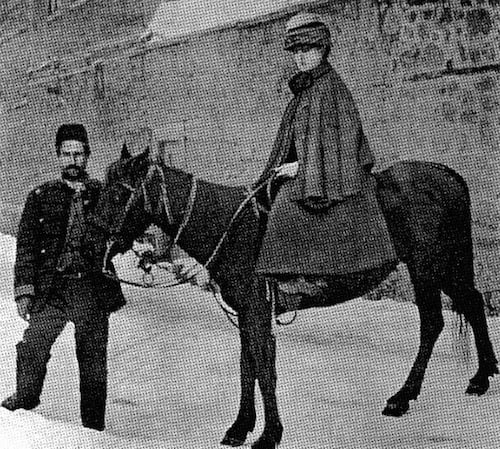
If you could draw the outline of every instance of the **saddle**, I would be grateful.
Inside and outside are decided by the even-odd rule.
[[[274,295],[276,315],[299,310],[325,305],[326,293],[328,288],[328,284],[327,280],[319,277],[297,276],[298,277],[276,278],[271,278],[267,280],[271,297]]]
[[[285,280],[278,280],[276,281],[278,289],[287,294],[292,295],[296,295],[298,294],[308,296],[316,296],[321,295],[324,290],[328,285],[327,280],[323,278],[314,278],[302,276],[298,276]]]
[[[354,273],[332,276],[311,276],[303,275],[280,277],[267,277],[270,293],[274,296],[277,315],[287,312],[317,307],[330,306],[363,296],[370,292],[373,293],[397,266],[397,261],[389,261],[377,267]]]

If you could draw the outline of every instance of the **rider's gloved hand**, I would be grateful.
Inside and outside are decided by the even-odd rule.
[[[292,178],[296,177],[298,170],[299,166],[297,160],[296,162],[286,163],[274,169],[275,173],[276,172],[277,177]]]
[[[16,298],[16,303],[18,315],[25,321],[29,321],[30,317],[30,310],[32,305],[33,299],[34,298],[30,295],[20,295],[20,296]]]

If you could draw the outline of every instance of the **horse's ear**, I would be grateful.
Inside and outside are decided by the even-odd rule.
[[[151,153],[150,148],[148,145],[143,152],[143,155],[145,159],[149,159]]]
[[[127,147],[126,143],[124,143],[122,147],[120,158],[121,160],[130,159],[131,157],[131,155]]]

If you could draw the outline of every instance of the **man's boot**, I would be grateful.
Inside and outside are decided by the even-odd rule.
[[[40,397],[46,373],[46,367],[51,355],[43,358],[39,353],[37,355],[22,341],[17,344],[16,392],[4,400],[1,404],[1,406],[11,411],[22,409],[30,410],[36,407],[40,404]]]
[[[101,431],[105,429],[105,420],[106,398],[107,393],[106,382],[90,382],[84,381],[80,388],[81,396],[81,401],[80,406],[82,425],[85,427]]]
[[[2,401],[1,406],[6,409],[12,411],[19,409],[31,410],[37,407],[40,403],[39,399],[19,397],[16,392]]]

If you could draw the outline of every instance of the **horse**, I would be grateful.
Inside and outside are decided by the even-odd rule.
[[[199,179],[188,173],[153,160],[145,152],[133,157],[125,153],[108,167],[105,184],[95,211],[95,224],[113,249],[108,255],[126,251],[151,223],[156,224],[182,248],[206,267],[219,287],[223,300],[237,312],[241,348],[240,359],[241,396],[237,417],[225,434],[221,444],[236,447],[244,444],[256,421],[255,388],[257,380],[262,395],[265,423],[263,432],[253,445],[253,449],[273,449],[281,442],[283,429],[277,406],[276,389],[277,376],[275,367],[276,345],[273,329],[273,301],[269,301],[269,288],[266,280],[254,272],[265,228],[265,218],[248,195],[247,187],[230,187]],[[416,161],[402,161],[376,174],[377,197],[399,260],[407,266],[414,291],[420,319],[420,344],[417,356],[404,384],[387,402],[382,414],[398,417],[407,413],[411,400],[416,400],[421,390],[425,372],[435,344],[444,326],[442,311],[441,291],[450,297],[453,309],[472,327],[478,358],[478,369],[465,390],[468,395],[482,395],[488,390],[490,377],[498,373],[497,360],[490,340],[482,295],[474,286],[473,251],[471,229],[470,197],[465,180],[449,167],[435,163]],[[365,277],[332,279],[331,288],[318,306],[329,306],[358,297],[380,284],[391,273],[385,266]]]

